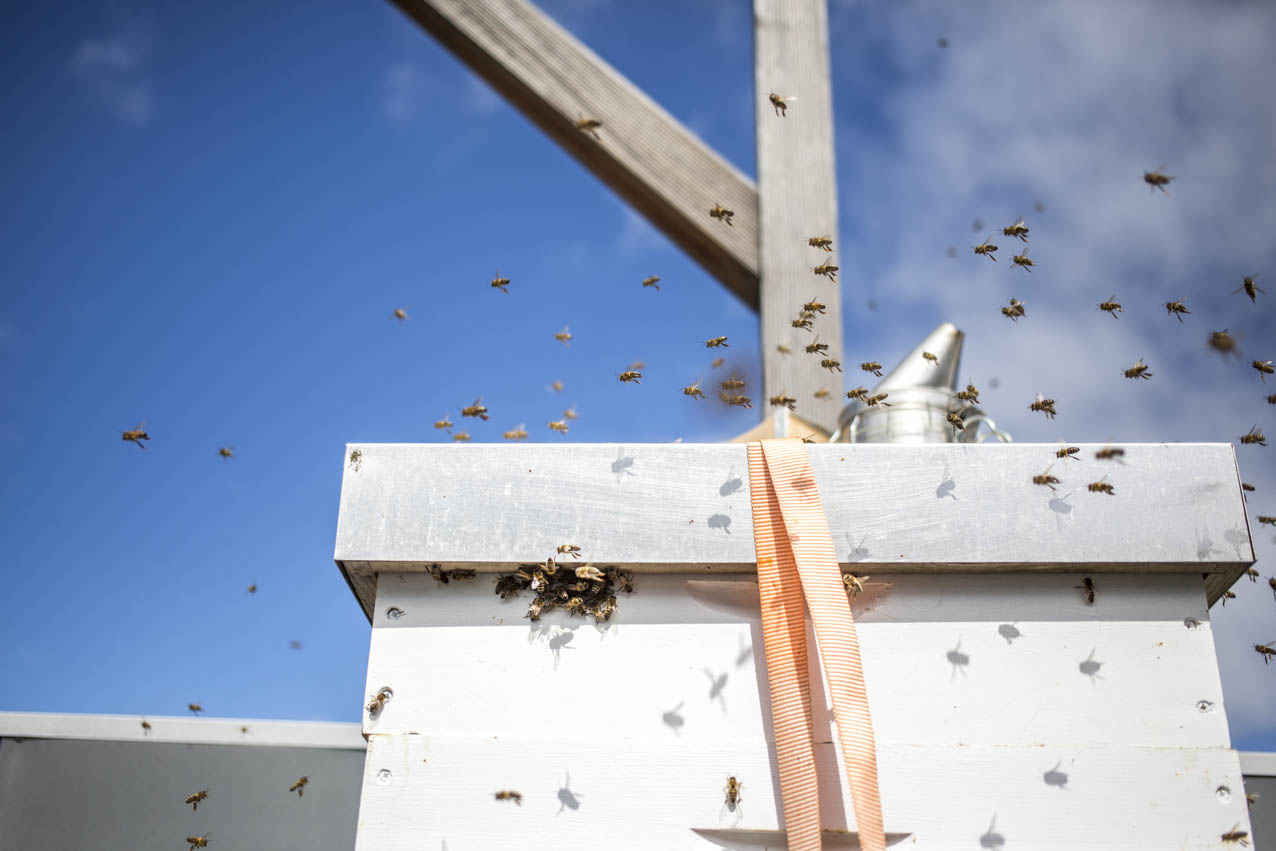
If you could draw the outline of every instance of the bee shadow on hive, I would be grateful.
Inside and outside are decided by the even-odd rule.
[[[636,461],[636,455],[625,456],[625,449],[619,446],[616,459],[610,463],[610,471],[615,474],[618,482],[622,481],[627,476],[633,476],[637,475],[631,469]]]
[[[721,497],[727,497],[743,489],[744,484],[742,478],[734,474],[734,470],[729,470],[726,481],[719,487],[718,492]]]
[[[708,518],[707,522],[710,529],[720,529],[729,535],[731,534],[729,528],[732,522],[731,516],[720,513],[715,513]]]
[[[994,813],[987,831],[979,837],[979,843],[981,848],[990,849],[1000,849],[1005,845],[1006,841],[1005,837],[996,831],[996,814]]]

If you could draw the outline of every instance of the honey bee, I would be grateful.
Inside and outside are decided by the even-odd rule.
[[[724,222],[731,227],[733,218],[734,212],[724,208],[720,204],[716,204],[709,212],[710,217]]]
[[[729,406],[736,406],[748,409],[752,407],[750,398],[743,395],[728,395],[724,400]]]
[[[556,552],[559,554],[568,554],[575,558],[581,558],[580,553],[581,549],[579,546],[572,544],[561,544],[557,546]],[[548,574],[553,575],[554,570],[550,570]]]
[[[454,425],[449,416],[445,415],[445,417],[439,420],[434,421],[433,426],[435,429],[446,430],[450,430]]]
[[[1239,829],[1239,823],[1237,823],[1232,830],[1221,835],[1221,839],[1225,842],[1237,842],[1243,846],[1248,846],[1248,832]]]
[[[1267,516],[1259,515],[1257,518],[1259,525],[1269,525],[1276,526],[1276,516]]]
[[[372,695],[366,709],[370,716],[376,716],[384,707],[389,697],[389,693],[383,689]]]
[[[564,420],[557,421],[549,421],[547,424],[551,430],[562,434],[568,433],[568,423]]]
[[[823,276],[828,277],[831,281],[836,282],[836,275],[840,267],[834,264],[830,261],[818,265],[813,268],[813,272],[818,276]]]
[[[405,308],[396,308],[393,313],[393,318],[400,320],[405,320],[409,318],[406,312]]]
[[[1276,656],[1276,648],[1272,645],[1276,645],[1276,641],[1268,645],[1259,644],[1254,646],[1255,651],[1262,655],[1265,665],[1269,663],[1269,659]]]
[[[1246,574],[1252,583],[1256,583],[1260,575],[1259,571],[1253,567],[1247,569]]]
[[[1267,446],[1264,436],[1257,426],[1253,426],[1247,434],[1239,437],[1239,441],[1243,445],[1258,444],[1256,445]]]
[[[489,421],[488,410],[481,402],[480,396],[473,404],[462,408],[461,413],[463,417],[477,417],[484,421]]]
[[[1191,313],[1185,306],[1186,296],[1179,300],[1167,302],[1165,305],[1168,314],[1177,318],[1182,325],[1182,315]]]
[[[1016,265],[1026,269],[1026,271],[1031,272],[1031,268],[1035,266],[1035,262],[1028,256],[1028,248],[1025,248],[1021,254],[1012,256],[1012,262]]]
[[[866,398],[868,394],[868,390],[864,386],[859,386],[856,388],[846,392],[846,398],[853,400],[862,400]]]
[[[575,123],[575,128],[593,137],[596,141],[600,141],[600,137],[597,131],[598,128],[602,126],[602,122],[596,119],[584,117],[578,113],[578,119]]]
[[[187,837],[186,840],[190,846],[189,851],[193,851],[197,848],[206,848],[208,845],[208,837],[211,836],[211,831],[202,836],[194,837]]]
[[[1221,599],[1224,606],[1225,606],[1228,599],[1236,599],[1236,594],[1229,590],[1224,592]]]
[[[850,573],[845,573],[841,576],[846,591],[854,597],[863,592],[863,582],[870,578],[868,575],[857,575]]]
[[[467,432],[457,432],[452,435],[453,442],[469,442],[471,439],[471,435]]]
[[[1024,224],[1023,218],[1019,217],[1015,223],[1010,226],[1003,228],[1003,235],[1011,237],[1016,237],[1020,238],[1022,242],[1026,243],[1029,230]]]
[[[802,312],[814,315],[815,314],[825,314],[826,310],[826,305],[813,298],[802,306]]]
[[[520,424],[512,430],[503,433],[503,438],[507,440],[523,440],[527,438],[528,434],[525,428],[525,424]]]
[[[698,380],[691,385],[690,385],[683,388],[684,394],[691,397],[701,399],[705,398],[705,395],[700,388],[700,380]]]
[[[1074,446],[1066,446],[1056,450],[1056,457],[1061,459],[1066,458],[1072,458],[1075,460],[1081,460],[1075,457],[1080,451],[1080,447]]]
[[[721,389],[727,391],[732,391],[742,389],[746,386],[745,380],[740,376],[733,374],[726,379],[720,382]]]
[[[551,382],[551,385],[547,388],[555,392],[561,392],[564,388],[564,383],[560,380],[555,380]]]
[[[1262,361],[1252,360],[1252,367],[1259,372],[1261,380],[1265,383],[1265,374],[1274,374],[1273,360]],[[1268,403],[1271,403],[1270,398]]]
[[[1276,394],[1267,395],[1266,399],[1267,403],[1271,405],[1276,405]]]
[[[826,235],[825,236],[813,237],[808,239],[808,246],[815,247],[831,253],[832,251],[832,239]]]
[[[573,406],[568,409],[564,411],[563,415],[564,419],[571,420],[577,419],[578,415],[573,404]]]
[[[1095,458],[1099,460],[1112,460],[1122,457],[1126,453],[1124,449],[1117,447],[1106,447],[1095,452]]]
[[[889,393],[882,393],[866,397],[864,401],[867,406],[874,407],[880,405],[888,407],[892,405],[884,401],[889,395]]]
[[[602,583],[606,580],[606,576],[604,572],[595,567],[591,563],[577,567],[574,574],[580,579],[591,582]]]
[[[1136,379],[1141,378],[1146,380],[1151,378],[1153,374],[1148,371],[1149,367],[1143,361],[1141,357],[1133,367],[1126,369],[1123,373],[1126,378]]]
[[[815,399],[826,399],[830,396],[830,391],[827,387],[823,387],[813,393]]]
[[[1082,584],[1074,587],[1082,591],[1082,595],[1088,605],[1093,605],[1095,601],[1096,591],[1095,585],[1090,576],[1085,576]]]
[[[964,422],[960,416],[955,412],[949,412],[946,418],[949,423],[954,427],[954,434],[958,431],[964,431]]]
[[[149,735],[152,729],[152,725],[146,720],[142,719],[140,723],[145,735]]]
[[[302,776],[290,786],[288,791],[291,792],[296,791],[300,798],[304,793],[304,788],[308,783],[308,776]]]
[[[615,614],[617,607],[617,603],[615,595],[609,595],[606,599],[601,602],[596,604],[590,611],[598,621],[607,621]]]
[[[650,276],[642,280],[642,284],[643,288],[650,287],[655,288],[658,292],[662,290],[659,285],[660,277],[658,276]]]
[[[977,246],[973,246],[973,250],[975,254],[985,256],[996,262],[997,258],[993,254],[998,250],[998,246],[991,243],[992,236],[990,236]]]
[[[710,369],[715,369],[721,367],[725,362],[725,358],[720,357],[713,360],[710,365]]]
[[[792,353],[790,347],[784,344],[777,344],[776,348],[779,353],[787,355]],[[718,359],[719,363],[722,359]]]
[[[188,708],[194,715],[198,715],[199,713],[203,711],[202,705],[195,703],[189,703]]]
[[[1255,279],[1258,275],[1243,277],[1243,281],[1242,286],[1233,291],[1232,294],[1240,293],[1243,290],[1250,299],[1252,303],[1256,303],[1256,293],[1261,293],[1265,292],[1255,284]]]
[[[494,796],[496,801],[513,801],[520,806],[522,805],[522,796],[519,792],[510,790],[503,790],[495,793]]]
[[[1276,596],[1276,577],[1269,577],[1268,582],[1269,586],[1273,592],[1275,598]]]
[[[811,316],[807,313],[803,313],[796,319],[791,321],[791,326],[795,328],[800,328],[810,331],[812,327],[813,323]]]
[[[707,340],[705,344],[707,348],[729,347],[726,336],[720,336],[722,337],[717,337]]]
[[[1228,332],[1228,328],[1221,331],[1216,331],[1212,332],[1207,342],[1208,346],[1226,357],[1228,355],[1235,354],[1237,349],[1235,340]]]
[[[197,812],[198,803],[208,797],[208,790],[206,789],[186,797],[184,803],[192,805],[194,812]]]
[[[870,372],[878,377],[882,377],[882,365],[877,362],[862,362],[860,365],[861,371]]]
[[[1168,191],[1165,187],[1175,177],[1164,174],[1165,165],[1163,163],[1157,170],[1144,173],[1143,180],[1149,185],[1150,189],[1159,188],[1168,195]]]
[[[360,449],[352,449],[349,455],[349,460],[350,466],[357,471],[361,470],[362,452]]]
[[[223,447],[218,449],[218,454],[224,461],[229,460],[234,458],[233,447]]]
[[[509,279],[500,276],[499,269],[496,275],[490,282],[491,287],[500,289],[503,293],[509,293],[507,288],[510,283]]]
[[[557,341],[563,342],[565,346],[569,346],[572,336],[569,330],[569,326],[565,326],[560,332],[555,333],[554,338]]]
[[[955,394],[956,398],[976,405],[979,403],[979,389],[972,383],[967,383],[965,391],[960,391]]]
[[[1100,303],[1097,309],[1107,312],[1115,319],[1119,319],[1116,313],[1123,312],[1122,305],[1115,301],[1115,293],[1109,299]]]
[[[830,371],[842,372],[841,364],[839,360],[828,358],[820,360],[820,365]]]
[[[1058,490],[1053,486],[1062,482],[1059,479],[1050,474],[1050,468],[1049,466],[1043,474],[1036,475],[1031,478],[1034,484],[1047,486],[1054,490]]]
[[[733,809],[742,801],[742,797],[741,793],[742,783],[733,776],[729,776],[726,784],[724,788],[726,806]]]
[[[771,397],[769,401],[772,406],[781,407],[785,407],[791,410],[795,410],[796,403],[796,399],[783,393]]]
[[[930,352],[923,351],[922,356],[923,360],[931,363],[936,366],[938,365],[938,359],[936,355]]]
[[[776,116],[785,117],[788,105],[797,101],[797,97],[793,96],[783,97],[774,92],[770,92],[767,97],[775,110]]]
[[[1087,484],[1088,492],[1095,493],[1103,493],[1109,495],[1115,495],[1114,486],[1106,481],[1106,477],[1103,479]]]
[[[1001,313],[1016,322],[1018,318],[1026,315],[1026,305],[1021,301],[1017,299],[1011,298],[1008,306],[1001,308]]]
[[[1045,398],[1042,394],[1038,394],[1035,401],[1030,404],[1030,410],[1035,412],[1039,411],[1045,413],[1048,418],[1052,419],[1057,415],[1054,406],[1054,400]]]
[[[133,442],[142,449],[146,449],[142,441],[150,440],[149,435],[143,430],[144,422],[133,429],[122,432],[122,440],[126,442]]]
[[[621,382],[641,384],[642,373],[633,369],[628,369],[618,375]]]

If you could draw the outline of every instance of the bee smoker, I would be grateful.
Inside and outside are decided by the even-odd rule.
[[[886,403],[870,406],[858,399],[844,408],[839,418],[839,428],[831,440],[836,442],[859,443],[977,443],[993,438],[1001,442],[1010,442],[1010,435],[998,429],[993,421],[976,405],[957,397],[960,357],[964,334],[950,323],[942,323],[872,389],[871,395],[889,393]],[[965,427],[959,431],[948,421],[948,414],[957,413]],[[923,358],[923,352],[935,354],[935,361]]]

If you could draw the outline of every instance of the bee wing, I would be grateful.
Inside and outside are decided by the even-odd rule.
[[[1012,228],[1016,228],[1020,227],[1024,225],[1024,220],[1021,215],[1011,227]]]

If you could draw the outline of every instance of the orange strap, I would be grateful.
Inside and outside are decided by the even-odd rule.
[[[873,732],[856,633],[850,607],[808,455],[799,438],[762,440],[747,445],[765,653],[768,671],[787,847],[792,851],[819,851],[821,838],[804,605],[810,610],[817,644],[826,675],[851,790],[861,850],[883,851],[885,843]]]

